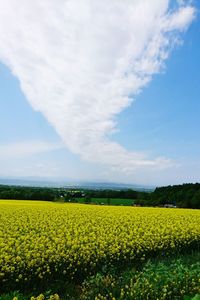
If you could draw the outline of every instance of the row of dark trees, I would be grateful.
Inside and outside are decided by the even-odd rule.
[[[141,193],[142,192],[135,191],[131,189],[121,190],[116,190],[106,189],[104,190],[85,190],[85,193],[91,197],[92,198],[107,198],[124,199],[134,199],[138,198]]]
[[[0,199],[18,199],[52,201],[60,201],[60,200],[73,202],[77,202],[79,198],[84,197],[87,201],[87,199],[98,198],[105,198],[110,199],[114,198],[119,199],[133,199],[135,204],[143,206],[164,206],[170,204],[178,207],[189,208],[200,208],[200,183],[194,184],[188,184],[160,187],[151,192],[139,191],[135,191],[130,189],[124,190],[84,190],[57,188],[26,187],[16,186],[12,186],[0,185]]]
[[[35,200],[52,201],[58,197],[58,192],[56,189],[50,188],[30,187],[14,186],[0,185],[0,199],[10,199],[29,200]]]
[[[176,206],[182,208],[200,208],[200,183],[195,183],[197,184],[187,184],[170,186],[160,187],[155,189],[154,192],[147,194],[141,199],[136,200],[136,203],[141,205],[144,206],[160,206],[171,205]]]

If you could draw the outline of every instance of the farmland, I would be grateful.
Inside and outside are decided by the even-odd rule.
[[[143,299],[160,299],[175,299],[186,294],[194,295],[200,292],[200,268],[198,260],[200,241],[200,210],[152,208],[103,206],[76,204],[30,201],[0,200],[0,278],[1,294],[13,291],[36,293],[40,286],[40,292],[44,292],[53,288],[55,293],[60,292],[64,282],[80,289],[79,296],[83,299],[140,299],[136,292],[143,279]],[[158,276],[158,282],[160,274],[173,274],[175,292],[172,285],[160,283],[160,291],[152,290],[155,283],[151,282],[152,277]],[[182,271],[187,280],[182,276],[176,277],[175,259],[193,253],[189,260],[193,260],[189,264],[194,267],[187,268],[188,262],[183,258],[185,265],[178,260],[177,265]],[[128,270],[129,276],[124,274],[124,278],[131,277],[128,283],[121,282],[120,291],[116,290],[115,285],[119,285],[115,276],[119,272],[123,273]],[[175,260],[167,263],[166,269],[158,263],[172,258]],[[149,278],[144,277],[146,273],[154,274],[161,268],[160,273]],[[97,292],[94,286],[94,282],[98,281]],[[152,263],[158,264],[155,271]],[[66,296],[62,299],[74,299]],[[101,280],[103,286],[101,291],[100,285]],[[110,288],[105,291],[105,285]]]
[[[130,206],[134,204],[134,199],[129,199],[113,198],[90,198],[91,203],[96,204],[104,205],[106,204],[113,205],[117,205]],[[77,202],[82,203],[84,203],[88,200],[84,198],[76,198]]]

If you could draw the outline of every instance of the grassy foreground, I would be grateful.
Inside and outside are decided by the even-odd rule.
[[[200,230],[200,211],[194,210],[151,208],[120,207],[73,204],[65,204],[23,201],[7,201],[0,200],[0,285],[1,299],[29,299],[33,295],[38,296],[37,300],[48,299],[57,300],[60,294],[61,299],[153,299],[182,299],[186,295],[191,296],[200,293],[200,271],[199,260]],[[12,291],[18,291],[13,294]]]

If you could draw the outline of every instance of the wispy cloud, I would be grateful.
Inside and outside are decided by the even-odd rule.
[[[12,143],[0,145],[0,156],[1,160],[6,160],[10,158],[22,158],[42,153],[47,152],[49,152],[63,148],[63,144],[56,144],[47,142],[39,141],[24,141],[26,142],[22,142]]]
[[[181,32],[187,29],[195,15],[195,9],[186,1],[177,1],[177,7],[176,11],[169,10],[170,0],[140,0],[136,1],[130,0],[58,0],[23,0],[19,1],[15,0],[0,0],[0,60],[7,65],[18,78],[20,82],[22,90],[35,110],[41,111],[57,131],[69,149],[86,160],[102,163],[125,172],[130,172],[138,167],[157,168],[170,166],[172,162],[166,158],[149,158],[141,154],[128,151],[108,138],[116,129],[115,116],[125,108],[130,105],[134,98],[150,81],[153,75],[161,70],[163,65]]]

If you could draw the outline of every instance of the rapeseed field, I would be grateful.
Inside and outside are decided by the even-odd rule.
[[[121,266],[134,262],[141,263],[149,257],[156,256],[166,256],[180,252],[184,249],[192,250],[200,246],[200,210],[175,209],[128,207],[100,206],[76,204],[64,204],[35,201],[0,200],[0,282],[2,287],[14,289],[35,283],[40,285],[44,282],[62,279],[78,281],[92,275],[103,266]]]

